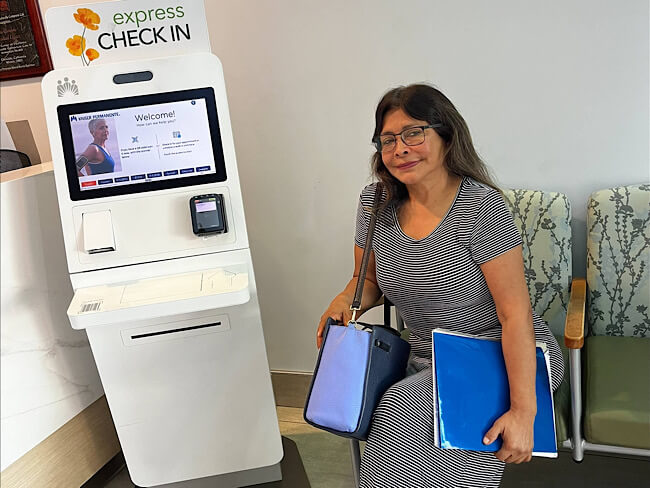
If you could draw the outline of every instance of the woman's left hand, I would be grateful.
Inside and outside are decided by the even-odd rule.
[[[532,456],[532,451],[534,443],[534,423],[535,413],[522,412],[511,409],[496,420],[483,439],[483,443],[487,445],[492,444],[500,434],[503,440],[502,448],[494,454],[498,459],[507,463],[515,463],[517,464],[530,461]]]

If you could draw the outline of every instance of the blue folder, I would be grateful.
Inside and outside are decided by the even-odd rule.
[[[495,452],[501,448],[502,441],[501,437],[487,447],[481,441],[494,422],[510,408],[508,379],[500,341],[435,329],[433,333],[433,351],[434,437],[436,446],[446,449],[458,449]],[[557,452],[553,398],[550,379],[550,366],[545,344],[538,343],[536,349],[537,374],[536,379],[537,412],[534,424],[534,444],[533,455],[547,457],[557,457]]]

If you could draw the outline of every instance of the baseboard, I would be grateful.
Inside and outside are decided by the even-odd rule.
[[[312,373],[281,371],[271,371],[271,375],[276,404],[279,406],[303,408],[305,404],[306,399],[312,379]]]
[[[45,487],[68,487],[81,486],[119,453],[121,449],[105,397],[104,395],[97,400],[0,473],[2,488]]]

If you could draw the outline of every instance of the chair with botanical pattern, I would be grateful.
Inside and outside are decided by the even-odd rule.
[[[523,242],[524,271],[533,310],[547,322],[563,351],[566,366],[568,360],[568,351],[564,346],[564,331],[572,277],[571,232],[571,208],[567,197],[561,193],[545,191],[518,189],[504,190],[504,196],[515,222],[521,233]],[[554,395],[556,426],[556,434],[558,446],[570,447],[569,435],[570,431],[570,390],[567,373]]]
[[[565,340],[570,350],[570,366],[573,430],[573,458],[581,462],[585,450],[633,455],[650,456],[650,184],[611,188],[594,192],[590,197],[587,209],[587,280],[573,285]],[[581,359],[581,350],[585,357]]]

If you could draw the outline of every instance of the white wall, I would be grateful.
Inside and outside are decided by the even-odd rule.
[[[222,0],[205,2],[213,51],[221,58],[224,66],[238,159],[270,361],[272,369],[312,370],[316,355],[314,336],[319,315],[351,275],[354,219],[359,190],[368,180],[374,107],[384,91],[396,85],[422,81],[433,82],[448,95],[468,121],[477,147],[503,186],[538,188],[565,192],[572,202],[574,219],[574,274],[584,276],[585,208],[588,195],[596,188],[649,181],[649,51],[648,0],[556,0],[547,2],[522,0],[412,0],[406,3],[384,0]],[[36,80],[2,85],[2,118],[28,118],[38,121],[37,142],[44,160],[50,158]],[[42,7],[74,3],[66,0],[41,1]]]
[[[566,192],[574,208],[575,274],[584,276],[586,198],[594,189],[649,180],[648,0],[483,1],[413,0],[406,2],[368,0],[358,1],[235,0],[206,3],[213,51],[223,60],[236,145],[271,366],[275,369],[312,370],[315,359],[314,331],[322,311],[351,275],[354,220],[359,190],[368,179],[374,109],[383,92],[396,85],[422,81],[433,82],[449,96],[468,122],[477,147],[504,187],[517,186]]]

